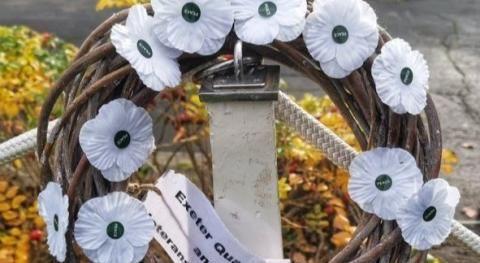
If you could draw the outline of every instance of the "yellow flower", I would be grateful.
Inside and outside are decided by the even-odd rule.
[[[8,211],[6,211],[2,213],[2,216],[4,220],[9,221],[13,220],[17,218],[19,214],[17,212],[10,210]]]
[[[9,211],[11,207],[9,203],[5,202],[1,202],[0,205],[0,212],[2,212]]]
[[[281,178],[278,182],[279,193],[279,197],[282,201],[283,200],[288,198],[288,193],[292,190],[291,186],[287,183],[287,179],[285,178]]]
[[[13,186],[9,188],[5,194],[6,198],[11,199],[15,197],[16,196],[19,189],[19,187],[17,186]]]
[[[22,234],[22,232],[19,228],[15,227],[15,228],[10,229],[10,235],[18,237]]]
[[[16,238],[15,238],[11,236],[4,236],[0,238],[0,243],[7,246],[10,245],[15,245],[17,241]]]
[[[23,202],[27,200],[27,197],[24,195],[19,195],[15,196],[12,200],[11,205],[13,209],[18,209],[21,205]]]
[[[8,183],[7,181],[0,181],[0,193],[4,193],[7,189],[9,184]]]
[[[97,2],[96,9],[98,11],[103,10],[109,8],[124,8],[129,7],[136,4],[140,4],[150,2],[146,0],[100,0]]]
[[[453,150],[444,149],[442,152],[442,157],[441,170],[444,174],[448,175],[452,173],[453,173],[454,168],[459,162],[458,158],[455,152],[451,151]]]

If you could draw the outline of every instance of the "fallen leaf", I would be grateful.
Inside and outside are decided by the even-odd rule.
[[[467,217],[471,219],[475,219],[479,217],[479,213],[478,209],[476,209],[469,207],[464,207],[462,210],[462,211]]]
[[[463,142],[462,147],[466,149],[473,150],[475,147],[475,145],[471,143],[464,143]]]

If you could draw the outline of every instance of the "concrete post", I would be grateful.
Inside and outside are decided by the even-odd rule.
[[[211,143],[213,158],[214,202],[215,208],[226,225],[233,234],[256,255],[263,258],[278,259],[283,259],[281,227],[278,193],[278,180],[276,163],[275,130],[273,101],[253,102],[249,101],[239,102],[233,102],[208,103],[208,110],[210,114]]]
[[[279,67],[275,66],[250,65],[249,75],[239,76],[237,59],[236,64],[237,71],[213,77],[204,82],[199,96],[206,104],[210,115],[211,143],[213,166],[214,205],[217,212],[231,232],[254,254],[265,259],[283,259],[283,252],[278,192],[278,179],[276,163],[276,143],[274,107],[273,103],[278,99]]]

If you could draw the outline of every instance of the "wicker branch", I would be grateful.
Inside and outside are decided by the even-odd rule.
[[[71,222],[73,222],[79,204],[92,197],[102,195],[114,189],[126,190],[126,184],[111,184],[103,180],[99,172],[90,166],[78,143],[79,131],[84,122],[94,117],[102,105],[114,99],[122,97],[134,100],[137,105],[145,105],[157,95],[142,84],[137,75],[123,58],[116,54],[109,35],[113,24],[124,23],[129,11],[124,10],[109,18],[92,32],[83,43],[74,62],[54,86],[41,111],[37,136],[37,153],[40,158],[43,178],[61,181],[68,192],[71,202]],[[376,53],[360,68],[344,79],[338,80],[327,77],[309,54],[301,38],[289,43],[274,42],[271,46],[245,45],[246,52],[270,59],[293,69],[315,82],[325,91],[335,104],[348,124],[352,129],[363,150],[381,146],[401,147],[411,152],[416,158],[420,168],[428,178],[434,178],[438,176],[441,160],[442,144],[439,120],[433,101],[429,96],[424,118],[396,115],[380,102],[371,73],[372,63],[383,45],[391,39],[387,32],[380,28],[380,38]],[[374,262],[379,259],[383,262],[405,262],[409,258],[410,249],[402,240],[399,228],[390,222],[383,222],[375,216],[371,216],[360,226],[349,244],[333,258],[330,262]],[[233,53],[234,43],[238,40],[232,32],[228,37],[224,46],[215,56],[203,57],[196,55],[185,54],[178,58],[184,77],[196,76],[196,72],[202,69],[206,63],[216,63],[217,55]],[[346,167],[355,155],[346,150],[339,156],[335,155],[342,150],[338,143],[321,137],[315,127],[319,124],[315,119],[301,119],[302,123],[311,123],[307,138],[312,144],[326,144],[331,146],[332,152],[326,151],[327,156],[341,166]],[[51,137],[47,142],[48,122],[54,106],[59,100],[64,93],[65,113],[53,129]],[[289,112],[297,106],[286,103],[286,107],[277,109],[277,114],[284,114],[287,121]],[[69,244],[74,244],[70,230],[68,237]],[[69,253],[70,260],[74,260],[74,253]],[[295,125],[296,119],[290,118],[291,124]],[[309,0],[308,5],[310,9],[313,1]],[[148,11],[152,13],[151,7],[147,5]],[[322,145],[323,150],[329,148]]]

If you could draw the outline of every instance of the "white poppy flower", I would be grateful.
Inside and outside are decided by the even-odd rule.
[[[115,192],[102,197],[91,199],[81,206],[78,214],[78,218],[75,224],[74,233],[75,239],[80,247],[84,250],[86,256],[92,261],[102,263],[120,263],[139,262],[145,255],[148,249],[148,245],[153,237],[154,231],[154,224],[143,204],[139,201],[122,192]]]
[[[126,59],[136,71],[142,81],[147,87],[156,91],[160,91],[167,87],[175,87],[181,82],[181,73],[176,58],[181,55],[180,51],[165,46],[154,36],[153,29],[153,17],[149,16],[145,8],[140,5],[131,7],[125,26],[118,24],[113,26],[111,36],[111,40],[116,49],[117,53]]]
[[[117,99],[106,104],[101,107],[97,116],[93,119],[86,122],[83,126],[80,131],[79,139],[81,147],[90,163],[99,170],[107,180],[114,182],[119,182],[125,180],[142,166],[150,155],[154,148],[154,141],[152,120],[148,113],[142,108],[137,106],[131,101],[124,99]]]
[[[63,195],[61,186],[59,184],[50,182],[44,190],[39,194],[38,199],[39,213],[46,223],[47,235],[48,233],[47,240],[50,254],[56,258],[60,262],[64,262],[66,257],[66,245],[65,234],[67,231],[69,219],[68,204],[68,195]]]
[[[381,100],[386,104],[395,112],[399,114],[409,113],[413,115],[417,115],[421,113],[425,107],[427,102],[427,93],[429,77],[429,71],[428,66],[422,54],[417,51],[413,51],[408,43],[401,39],[395,39],[386,43],[382,48],[381,53],[375,60],[372,67],[372,75],[376,85],[377,92]]]
[[[285,42],[294,40],[300,36],[305,26],[305,16],[307,12],[307,5],[306,0],[232,0],[232,5],[234,9],[235,21],[235,31],[238,37],[243,41],[257,45],[264,45],[272,43],[276,39]]]
[[[435,179],[426,183],[417,194],[411,197],[399,211],[398,215],[397,222],[402,231],[402,235],[406,242],[418,250],[426,250],[436,245],[440,245],[450,234],[454,217],[455,210],[460,198],[460,194],[457,188],[450,186],[444,179]]]
[[[376,148],[377,149],[362,153],[353,160],[349,168],[351,177],[348,185],[349,195],[364,211],[375,214],[381,218],[387,220],[394,220],[401,205],[409,198],[418,191],[423,183],[423,177],[421,172],[417,166],[416,161],[410,153],[402,149]]]
[[[163,44],[190,53],[198,53],[202,55],[210,55],[216,53],[223,45],[226,37],[231,30],[233,23],[233,12],[229,1],[225,0],[152,0],[152,6],[155,12],[155,19],[154,32]]]
[[[377,26],[377,17],[373,10],[367,3],[362,0],[318,0],[314,2],[314,11],[308,16],[306,25],[303,33],[305,42],[308,49],[313,58],[319,61],[321,67],[325,74],[333,78],[343,78],[362,66],[365,60],[373,54],[378,44],[379,34]]]

